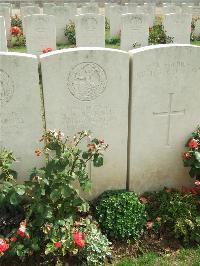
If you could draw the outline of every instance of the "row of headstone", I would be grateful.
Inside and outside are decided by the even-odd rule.
[[[165,186],[174,187],[180,187],[189,183],[190,179],[187,171],[183,166],[181,155],[186,141],[190,133],[199,123],[200,101],[200,89],[195,85],[200,83],[200,70],[199,66],[200,54],[200,47],[181,45],[162,45],[151,47],[147,47],[131,51],[129,53],[110,49],[87,48],[83,49],[71,49],[59,51],[40,56],[44,96],[44,101],[47,129],[60,129],[68,136],[82,130],[91,130],[94,136],[103,139],[109,144],[109,148],[105,155],[105,165],[100,168],[92,168],[91,175],[93,186],[93,197],[105,190],[125,188],[127,175],[127,164],[131,189],[138,192],[159,189]],[[42,118],[40,114],[40,90],[38,72],[38,61],[37,56],[11,53],[0,53],[0,145],[12,150],[17,158],[16,168],[21,179],[28,178],[28,171],[41,162],[35,158],[34,151],[39,145],[39,140],[42,133]]]

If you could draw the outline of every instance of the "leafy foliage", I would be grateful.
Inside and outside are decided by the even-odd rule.
[[[186,167],[190,167],[190,169],[189,173],[191,177],[200,180],[200,127],[198,126],[197,130],[194,131],[191,135],[185,146],[187,147],[187,150],[184,154],[183,152],[183,158],[184,166]]]
[[[200,215],[199,210],[198,197],[190,193],[185,194],[175,190],[167,189],[162,190],[164,191],[143,194],[147,201],[146,209],[148,216],[149,221],[152,221],[152,229],[158,232],[166,231],[173,236],[177,238],[181,239],[185,242],[194,241],[200,243]]]
[[[146,222],[145,205],[140,202],[136,194],[132,192],[122,191],[109,191],[104,193],[97,199],[96,206],[96,212],[97,218],[103,230],[106,234],[112,238],[119,239],[138,239],[141,235],[143,231],[144,226]]]
[[[65,30],[65,36],[67,37],[69,44],[74,45],[76,45],[76,38],[75,27],[75,23],[71,21],[70,22],[66,27]]]
[[[0,157],[1,178],[4,178],[0,191],[1,198],[0,207],[2,208],[5,202],[8,202],[9,207],[15,206],[17,207],[22,206],[24,212],[22,220],[8,234],[4,232],[0,235],[0,244],[10,248],[4,253],[15,255],[22,257],[33,254],[35,252],[45,252],[46,255],[50,254],[54,254],[55,258],[71,254],[78,256],[81,249],[87,246],[81,255],[89,265],[100,265],[107,255],[109,255],[109,243],[105,236],[102,235],[92,217],[84,218],[88,216],[89,206],[86,200],[81,197],[78,190],[89,191],[91,186],[91,181],[87,171],[89,163],[92,163],[94,167],[99,167],[103,165],[103,153],[107,147],[103,140],[93,139],[91,140],[89,132],[83,131],[78,133],[72,138],[65,138],[62,132],[53,130],[46,132],[41,140],[46,146],[42,149],[37,149],[34,154],[39,157],[44,155],[47,160],[46,166],[39,169],[34,169],[31,175],[31,179],[22,185],[17,185],[15,180],[12,175],[11,164],[14,160],[13,154],[3,150]],[[87,149],[83,150],[78,147],[83,143],[87,143]],[[79,237],[81,235],[80,231],[84,233],[84,239],[75,238],[75,235]],[[9,243],[5,242],[5,238]],[[93,254],[89,253],[93,250]]]
[[[155,25],[151,28],[149,30],[149,44],[151,45],[160,44],[164,44],[173,43],[173,39],[174,37],[167,36],[163,26],[162,24],[159,24]]]
[[[15,27],[15,26],[20,28],[22,31],[22,19],[17,15],[15,15],[11,17],[11,27]]]
[[[120,45],[120,37],[118,36],[113,36],[115,37],[111,37],[107,38],[105,42],[107,43],[105,44],[116,45]]]

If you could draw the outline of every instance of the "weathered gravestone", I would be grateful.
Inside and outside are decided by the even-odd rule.
[[[55,6],[53,9],[53,15],[55,16],[56,30],[56,40],[57,44],[63,44],[67,43],[67,38],[64,34],[65,29],[67,24],[69,24],[70,20],[69,9],[65,6]]]
[[[24,21],[24,17],[30,15],[36,14],[40,14],[40,8],[37,6],[23,6],[25,7],[21,7],[20,11],[21,13],[22,23],[24,36],[26,33],[26,29]]]
[[[91,130],[94,137],[103,138],[109,147],[105,154],[105,163],[102,168],[91,168],[91,174],[93,185],[93,196],[98,194],[108,189],[124,188],[126,181],[127,147],[128,105],[129,83],[129,58],[128,53],[111,49],[97,48],[81,48],[77,49],[69,49],[62,51],[57,51],[53,53],[40,56],[43,76],[43,83],[46,113],[47,128],[54,128],[61,129],[67,135],[73,136],[76,132],[84,130]]]
[[[0,6],[0,16],[4,17],[5,22],[6,32],[7,40],[10,40],[11,36],[10,31],[11,25],[10,12],[10,8],[8,7]]]
[[[39,140],[42,134],[42,120],[40,114],[40,90],[38,76],[38,61],[36,56],[14,53],[6,53],[0,52],[0,147],[13,151],[17,159],[17,161],[14,167],[19,173],[19,179],[29,178],[30,171],[36,166],[40,164],[40,160],[36,159],[34,152],[39,145]]]
[[[69,18],[69,20],[73,22],[75,21],[75,17],[77,14],[77,4],[75,3],[64,3],[64,6],[68,8]]]
[[[164,20],[163,24],[167,35],[171,37],[174,37],[173,41],[174,43],[183,44],[190,44],[191,25],[192,19],[192,15],[188,14],[166,14]]]
[[[121,6],[117,5],[113,6],[110,6],[109,12],[110,20],[110,32],[111,36],[116,36],[120,35],[121,25],[121,16],[122,12],[121,10]]]
[[[192,15],[194,17],[200,17],[200,6],[193,6]]]
[[[76,16],[76,46],[79,47],[105,47],[105,18],[103,15],[95,14],[82,14]]]
[[[125,3],[126,11],[126,13],[136,13],[137,7],[137,3]]]
[[[26,42],[27,52],[31,54],[38,55],[42,54],[44,49],[47,48],[52,48],[52,50],[56,50],[56,31],[55,20],[54,16],[50,15],[32,15],[24,17],[24,24],[26,28]]]
[[[53,9],[55,6],[55,4],[53,3],[44,3],[43,6],[43,14],[52,15],[53,13]]]
[[[130,49],[141,47],[139,46],[144,46],[148,45],[149,27],[148,21],[148,17],[144,14],[123,14],[122,16],[121,37],[121,49],[127,51],[132,50]]]
[[[4,17],[0,16],[0,51],[2,52],[6,52],[8,51],[7,46],[6,30],[5,25],[5,21]]]
[[[85,5],[87,6],[83,6],[81,9],[81,14],[91,13],[98,14],[99,12],[99,7],[97,6],[89,5]]]
[[[183,153],[185,144],[189,136],[199,123],[200,104],[199,106],[200,92],[198,85],[200,82],[200,70],[199,65],[200,51],[200,47],[181,45],[161,45],[157,46],[141,48],[130,52],[132,68],[131,69],[131,77],[132,83],[131,87],[132,99],[131,107],[130,160],[130,179],[131,189],[138,192],[161,189],[165,186],[172,187],[179,187],[190,184],[190,179],[188,171],[183,165],[181,153]]]

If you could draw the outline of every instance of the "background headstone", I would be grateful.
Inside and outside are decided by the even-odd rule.
[[[8,7],[0,6],[0,16],[3,16],[5,21],[6,32],[7,40],[10,40],[11,38],[10,30],[11,28],[11,23],[10,12],[10,8]]]
[[[26,30],[26,42],[27,52],[31,54],[38,55],[42,54],[43,52],[42,51],[46,48],[51,48],[56,51],[56,31],[55,20],[54,16],[50,15],[32,15],[24,17],[24,22]]]
[[[79,47],[105,47],[105,18],[103,15],[95,14],[82,14],[76,16],[76,46]]]

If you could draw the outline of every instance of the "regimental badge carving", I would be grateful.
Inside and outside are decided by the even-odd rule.
[[[5,70],[0,69],[0,104],[4,104],[8,102],[12,99],[14,92],[14,83],[9,74],[4,71]]]
[[[68,88],[71,94],[76,98],[82,101],[90,101],[95,99],[101,95],[102,95],[106,88],[107,84],[107,77],[105,72],[103,68],[97,64],[95,63],[89,62],[85,62],[77,65],[71,70],[68,76]]]

